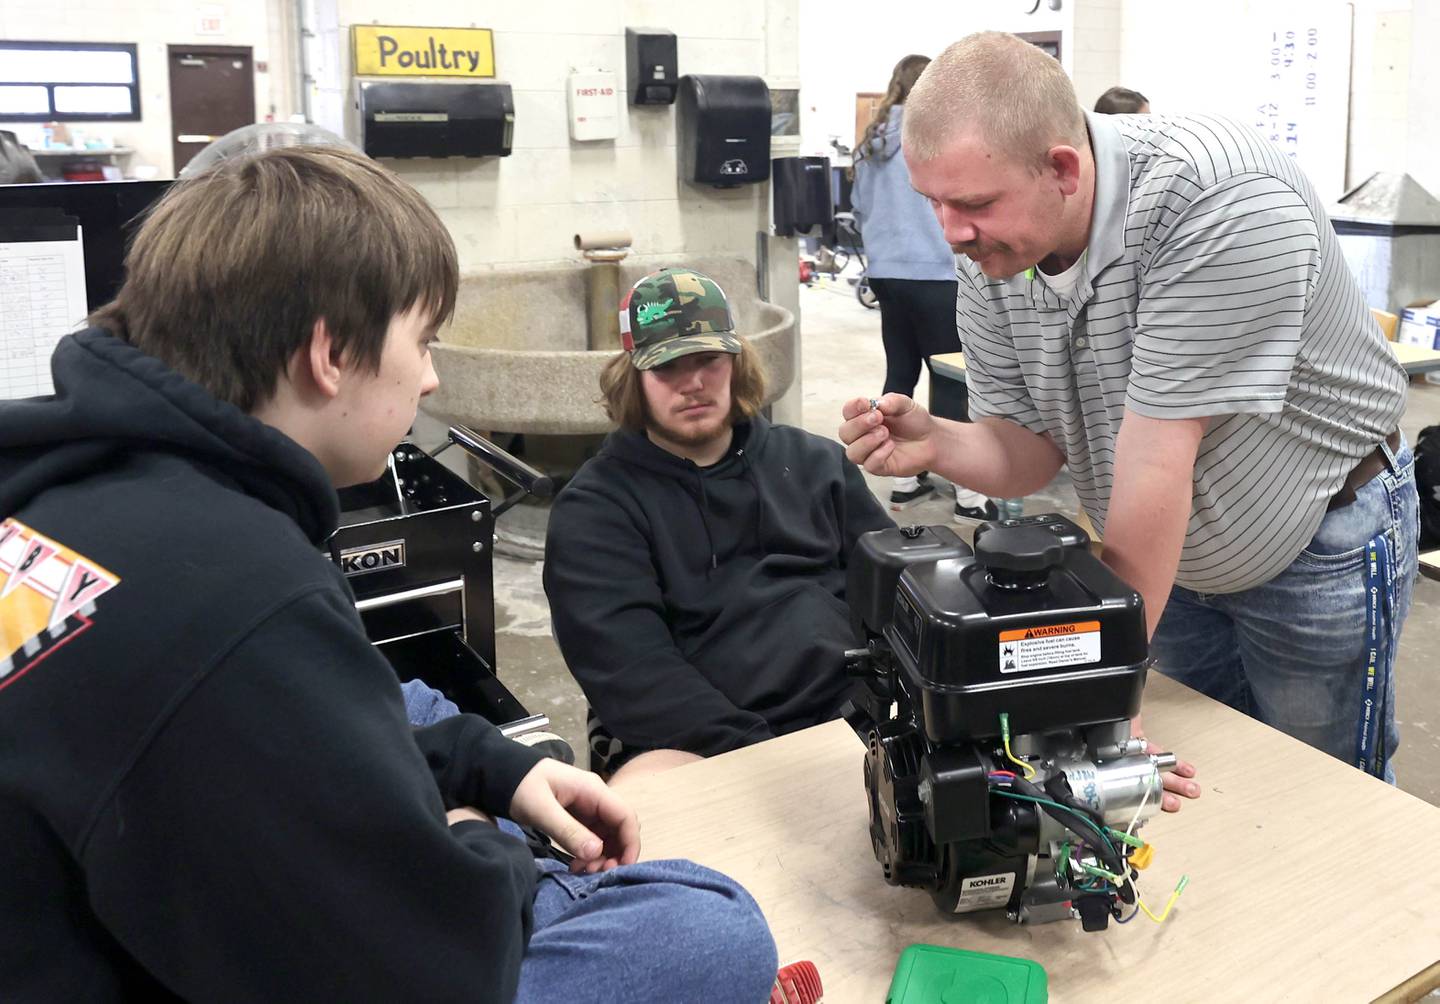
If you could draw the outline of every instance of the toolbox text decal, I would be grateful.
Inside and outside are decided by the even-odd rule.
[[[999,667],[1002,673],[1023,672],[1099,662],[1101,657],[1100,624],[1097,620],[1044,626],[1000,632],[998,645]]]
[[[341,567],[344,574],[349,577],[387,569],[404,567],[406,563],[405,548],[405,541],[401,539],[382,543],[350,548],[340,552]]]
[[[0,521],[0,690],[14,682],[59,647],[90,628],[98,599],[120,582],[120,578],[99,565],[40,534],[15,519]]]

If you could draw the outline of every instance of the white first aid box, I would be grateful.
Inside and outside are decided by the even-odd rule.
[[[613,71],[576,71],[568,76],[567,104],[570,121],[570,135],[573,140],[582,141],[616,139],[619,132],[619,104],[617,76]]]

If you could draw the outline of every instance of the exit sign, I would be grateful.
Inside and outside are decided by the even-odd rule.
[[[198,35],[221,35],[225,34],[226,12],[225,7],[218,5],[202,5],[198,10],[195,30]]]

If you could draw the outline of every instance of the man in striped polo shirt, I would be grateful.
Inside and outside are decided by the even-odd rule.
[[[1158,669],[1329,753],[1388,778],[1396,744],[1390,666],[1415,575],[1417,507],[1412,454],[1397,430],[1407,383],[1345,264],[1319,198],[1293,161],[1248,128],[1216,117],[1086,116],[1058,62],[1011,35],[984,32],[957,42],[929,67],[910,95],[903,142],[914,186],[930,201],[959,260],[958,322],[966,348],[973,425],[946,423],[900,395],[847,403],[840,433],[850,457],[877,475],[899,475],[926,468],[992,496],[1020,496],[1044,487],[1065,463],[1086,513],[1103,534],[1105,562],[1143,595]],[[1188,770],[1168,779],[1167,809],[1200,792]]]

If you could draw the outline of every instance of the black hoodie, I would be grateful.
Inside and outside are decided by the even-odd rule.
[[[854,644],[845,598],[846,562],[859,534],[893,525],[839,444],[759,418],[736,426],[733,444],[722,462],[703,469],[656,446],[644,434],[616,431],[558,496],[549,521],[544,577],[556,638],[568,665],[605,728],[628,748],[675,748],[710,756],[834,718],[850,686],[843,669],[843,651]]]
[[[93,330],[63,339],[54,355],[55,396],[0,404],[0,915],[12,921],[0,945],[0,1001],[188,998],[207,1001],[305,999],[466,1001],[511,999],[530,928],[535,865],[526,846],[481,822],[446,827],[445,808],[465,804],[502,812],[536,757],[472,715],[411,731],[393,671],[367,642],[344,579],[317,548],[334,529],[339,507],[327,476],[314,457],[287,437],[213,397],[116,337]]]

